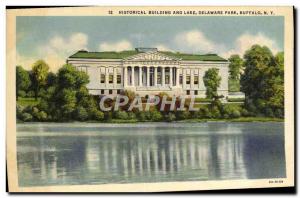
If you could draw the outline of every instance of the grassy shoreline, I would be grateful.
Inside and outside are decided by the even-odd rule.
[[[173,123],[195,123],[214,122],[284,122],[284,119],[279,118],[263,117],[239,117],[241,118],[237,118],[223,119],[224,118],[216,119],[190,119],[173,121]],[[101,121],[103,122],[95,121],[87,121],[81,122],[77,121],[63,122],[47,122],[50,123],[111,123],[115,124],[130,123],[144,123],[155,122],[153,121],[140,121],[135,119],[127,120],[115,119],[111,119],[113,120]],[[40,122],[27,122],[17,121],[17,123],[42,123]],[[156,123],[170,123],[172,122],[163,121],[159,121]]]

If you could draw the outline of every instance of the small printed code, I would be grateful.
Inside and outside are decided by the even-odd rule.
[[[269,180],[269,182],[270,184],[283,183],[283,180]]]

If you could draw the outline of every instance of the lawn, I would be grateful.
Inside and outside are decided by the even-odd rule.
[[[35,100],[35,98],[19,97],[18,102],[17,100],[17,104],[23,106],[27,106],[32,105],[30,106],[37,105],[39,102],[39,97],[38,100]]]

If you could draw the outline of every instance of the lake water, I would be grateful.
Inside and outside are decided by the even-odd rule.
[[[285,178],[284,129],[284,124],[271,122],[267,123],[242,123],[210,122],[208,123],[149,123],[131,124],[61,123],[31,123],[17,125],[17,155],[19,182],[20,186],[66,185],[79,184],[94,184],[117,183],[180,181],[193,181],[238,179]]]

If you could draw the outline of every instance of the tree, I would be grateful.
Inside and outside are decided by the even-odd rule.
[[[78,71],[73,65],[69,64],[65,64],[61,69],[59,69],[57,76],[58,84],[60,87],[61,88],[66,88],[71,89],[78,90],[89,83],[89,79],[88,75],[84,72]]]
[[[265,46],[254,45],[247,51],[244,56],[245,64],[245,71],[241,78],[241,90],[245,93],[248,110],[259,112],[264,114],[268,116],[273,116],[275,112],[279,112],[277,116],[281,117],[283,113],[284,94],[283,85],[284,80],[283,63],[284,65],[283,57],[283,53],[279,53],[274,57],[270,49]]]
[[[100,119],[101,116],[98,111],[96,103],[92,96],[88,92],[86,86],[89,81],[89,78],[87,74],[78,70],[70,64],[66,64],[58,71],[57,76],[54,81],[54,84],[47,89],[47,93],[51,94],[50,96],[42,99],[47,101],[49,109],[49,113],[47,114],[54,115],[54,119],[61,120],[72,120],[74,115],[79,120],[84,120],[88,118],[93,119]]]
[[[230,61],[229,68],[229,74],[230,74],[229,78],[232,80],[239,80],[240,76],[240,73],[243,66],[243,59],[240,58],[239,55],[232,55],[228,60]]]
[[[38,93],[39,91],[42,86],[46,85],[49,68],[49,66],[43,60],[39,60],[33,64],[32,70],[33,84],[35,94],[35,98],[37,101]]]
[[[56,83],[57,78],[56,74],[52,73],[54,72],[49,72],[47,76],[46,85],[47,88],[55,85]]]
[[[219,70],[216,68],[211,68],[206,71],[204,76],[203,79],[204,84],[206,88],[206,97],[210,99],[216,98],[218,96],[217,91],[217,90],[220,85],[221,81],[221,77],[219,75]]]
[[[284,109],[284,54],[283,52],[279,52],[274,58],[274,65],[270,73],[270,78],[268,82],[269,87],[270,88],[265,91],[268,92],[269,97],[267,105],[271,107],[277,117],[283,117]]]
[[[29,73],[25,70],[21,67],[23,66],[17,66],[16,69],[16,94],[17,98],[16,98],[18,101],[19,92],[22,91],[27,91],[27,90],[31,84],[31,79],[30,81]]]

